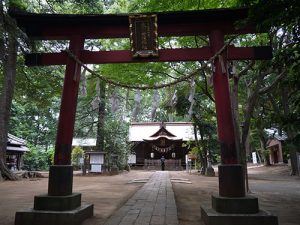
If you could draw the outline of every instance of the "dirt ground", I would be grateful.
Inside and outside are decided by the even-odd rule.
[[[279,166],[263,167],[253,167],[248,169],[249,177],[249,187],[251,194],[258,197],[260,209],[266,210],[278,216],[279,225],[300,225],[300,177],[289,176],[290,167],[283,165]],[[198,175],[195,173],[190,174],[186,173],[175,174],[171,173],[173,177],[180,177],[188,179],[193,183],[190,184],[173,183],[173,189],[176,197],[176,201],[178,209],[178,214],[180,225],[205,225],[201,220],[201,216],[199,212],[200,205],[202,206],[211,207],[211,194],[218,193],[218,177],[206,177]]]
[[[279,225],[300,225],[300,177],[289,177],[289,168],[286,166],[274,166],[272,167],[254,167],[249,169],[249,176],[250,192],[259,198],[259,204],[261,209],[267,210],[277,215],[279,220]],[[101,225],[112,213],[126,202],[144,183],[127,183],[136,179],[148,178],[152,175],[154,171],[139,171],[131,170],[131,172],[125,172],[119,175],[111,176],[74,176],[74,192],[78,192],[82,193],[82,201],[94,204],[94,217],[85,221],[83,225]],[[172,178],[183,178],[188,179],[193,183],[173,183],[173,187],[177,204],[180,225],[202,225],[200,211],[200,205],[207,206],[211,206],[211,193],[218,193],[218,178],[201,176],[195,171],[191,174],[184,171],[176,172],[169,171]],[[47,193],[48,178],[40,178],[38,179],[24,179],[20,181],[14,182],[7,181],[0,183],[0,225],[13,225],[15,212],[19,209],[33,208],[33,199],[35,195]]]

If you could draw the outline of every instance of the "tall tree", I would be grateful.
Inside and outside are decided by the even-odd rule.
[[[13,20],[5,15],[3,0],[0,3],[0,41],[0,49],[1,51],[0,56],[3,78],[2,90],[0,97],[0,176],[12,180],[16,180],[17,176],[12,173],[6,166],[6,153],[8,133],[8,127],[13,96],[16,77],[17,46],[16,35],[16,25]]]
[[[259,25],[258,29],[270,29],[270,40],[274,51],[273,70],[270,72],[284,75],[286,79],[281,79],[279,83],[274,80],[274,84],[272,88],[264,87],[259,91],[259,96],[268,93],[268,100],[273,107],[273,112],[278,115],[273,117],[273,122],[272,126],[278,127],[279,129],[284,128],[288,135],[288,139],[292,163],[292,174],[297,173],[296,156],[296,151],[300,151],[296,146],[300,135],[299,132],[300,129],[299,124],[299,111],[295,110],[299,101],[299,73],[300,51],[300,28],[299,24],[300,18],[299,14],[300,6],[299,2],[296,0],[257,0],[245,0],[240,1],[243,5],[250,6],[249,20]],[[274,87],[279,87],[278,89]]]

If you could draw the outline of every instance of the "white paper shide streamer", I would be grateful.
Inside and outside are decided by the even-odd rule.
[[[154,90],[152,102],[151,118],[152,122],[155,118],[156,110],[157,110],[159,102],[160,97],[159,94],[158,90]]]
[[[101,102],[100,95],[100,83],[99,79],[97,79],[96,86],[95,91],[96,89],[96,95],[94,99],[92,101],[91,106],[92,104],[92,109],[94,110],[98,108],[99,108],[100,100]]]
[[[111,108],[111,112],[113,113],[117,112],[120,106],[120,100],[119,95],[117,91],[114,91],[112,94],[111,99],[110,97]]]
[[[141,91],[139,90],[137,90],[134,97],[134,102],[135,104],[132,115],[133,121],[137,121],[137,116],[140,111],[141,94]]]
[[[84,97],[86,97],[87,93],[87,85],[86,74],[86,70],[83,70],[82,74],[81,72],[80,82],[81,86],[80,84],[80,94]]]
[[[177,103],[178,99],[177,94],[177,90],[175,90],[173,95],[171,99],[171,104],[170,104],[173,109]]]
[[[196,87],[194,79],[192,79],[191,83],[191,87],[189,97],[188,99],[191,104],[190,105],[189,112],[188,110],[188,115],[189,119],[191,118],[193,111],[193,107],[195,100],[194,101],[195,89]]]

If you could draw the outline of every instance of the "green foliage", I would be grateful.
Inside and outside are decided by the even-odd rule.
[[[45,1],[33,0],[28,0],[27,3],[27,10],[38,13],[64,13],[73,14],[94,13],[102,13],[104,9],[104,5],[103,1],[95,0],[49,0]]]
[[[25,1],[19,0],[9,0],[9,7],[12,8],[20,10],[25,10],[27,9],[27,5],[23,2]]]
[[[249,19],[257,24],[259,28],[263,30],[268,29],[273,26],[273,27],[277,27],[282,26],[289,29],[292,29],[295,35],[299,34],[299,17],[300,5],[298,0],[241,0],[240,3],[244,6],[250,7],[250,14]]]
[[[72,164],[76,170],[77,169],[80,167],[80,158],[83,158],[84,157],[84,153],[83,149],[78,146],[77,146],[72,149],[71,158]]]
[[[51,165],[53,150],[51,151],[46,151],[40,147],[34,146],[29,146],[30,152],[25,153],[24,158],[24,169],[32,171],[37,170],[48,170],[50,164]]]
[[[183,1],[173,0],[162,1],[158,0],[133,0],[129,7],[129,12],[154,12],[175,11],[197,10],[200,9],[219,8],[228,7],[232,7],[236,5],[237,0],[225,0],[227,1],[219,0],[212,1],[194,0],[187,0]]]
[[[106,167],[109,169],[116,167],[120,170],[126,169],[128,156],[130,152],[130,146],[127,142],[128,138],[128,132],[129,124],[124,121],[118,121],[114,119],[114,118],[110,116],[111,117],[107,117],[105,124],[104,130],[105,138],[104,150],[106,153]]]
[[[194,157],[194,158],[198,158],[199,154],[201,153],[201,149],[196,146],[192,147],[188,154]]]

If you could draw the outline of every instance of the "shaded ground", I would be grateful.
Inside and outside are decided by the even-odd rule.
[[[287,166],[279,166],[274,167],[257,167],[249,169],[250,185],[251,192],[259,198],[260,208],[270,211],[278,216],[280,225],[299,225],[300,217],[300,178],[288,176],[289,170]],[[114,176],[74,176],[74,192],[81,192],[83,201],[94,203],[95,211],[95,216],[84,222],[84,225],[100,225],[117,209],[127,201],[144,183],[127,183],[135,179],[149,178],[153,172],[149,171],[132,171]],[[200,220],[200,205],[210,206],[211,194],[218,192],[218,182],[217,177],[207,177],[201,176],[196,173],[189,174],[184,171],[174,172],[170,172],[170,177],[175,178],[183,178],[191,180],[192,184],[182,183],[173,183],[173,187],[177,204],[179,221],[181,225],[203,225]],[[25,179],[21,181],[0,183],[0,225],[14,225],[14,213],[19,209],[30,208],[33,206],[33,199],[34,195],[47,193],[48,178],[42,178],[38,179]]]
[[[249,169],[249,184],[251,193],[259,198],[259,208],[272,212],[278,216],[279,224],[282,225],[300,225],[300,177],[293,177],[289,176],[289,168],[286,166],[272,166],[270,167],[254,167]],[[211,193],[218,193],[217,177],[208,177],[200,176],[195,173],[190,174],[184,173],[176,174],[172,173],[172,177],[180,177],[189,179],[192,183],[192,185],[186,184],[173,183],[173,187],[176,198],[179,220],[181,225],[204,225],[200,219],[201,216],[199,212],[200,204],[211,208]]]
[[[110,176],[81,176],[75,175],[74,178],[73,191],[82,193],[82,201],[94,204],[94,217],[84,222],[84,225],[98,225],[103,224],[106,219],[117,209],[127,201],[144,183],[136,183],[126,184],[131,180],[139,178],[149,178],[153,172],[141,171],[133,171],[131,172],[125,172],[120,175]],[[38,179],[24,179],[20,181],[12,182],[6,181],[0,184],[0,225],[13,225],[15,213],[17,210],[31,208],[33,207],[33,200],[35,195],[47,193],[48,182],[48,178],[40,178]]]

